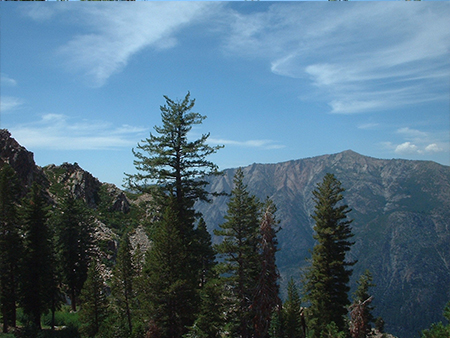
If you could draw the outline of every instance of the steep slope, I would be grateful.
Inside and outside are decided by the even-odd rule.
[[[433,162],[398,160],[383,160],[362,156],[350,150],[341,153],[275,164],[254,164],[243,169],[250,191],[262,199],[269,195],[278,206],[278,215],[283,229],[279,234],[279,250],[277,260],[285,284],[291,275],[299,279],[300,268],[306,264],[305,260],[314,244],[312,236],[313,219],[309,216],[313,213],[312,191],[327,172],[334,173],[346,189],[345,201],[353,210],[349,216],[353,219],[354,245],[350,254],[351,258],[358,260],[353,277],[355,281],[367,267],[372,273],[377,287],[373,289],[377,316],[382,316],[387,323],[387,330],[403,337],[412,337],[432,322],[440,320],[444,303],[450,299],[450,168]],[[212,204],[202,204],[198,206],[210,227],[215,229],[221,223],[226,212],[227,197],[217,197]],[[235,169],[230,169],[221,177],[211,178],[210,190],[230,192]]]

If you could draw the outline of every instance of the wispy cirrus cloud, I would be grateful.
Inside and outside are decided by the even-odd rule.
[[[7,96],[3,96],[1,97],[0,98],[0,112],[5,113],[12,111],[18,108],[23,105],[24,102],[23,99],[17,97]]]
[[[123,69],[133,55],[146,48],[163,49],[172,47],[177,44],[176,34],[185,26],[207,17],[209,9],[219,5],[205,2],[190,3],[172,2],[156,2],[152,3],[136,3],[136,6],[89,6],[72,7],[72,11],[80,12],[81,22],[86,33],[74,34],[68,42],[59,47],[57,51],[58,58],[63,60],[67,69],[78,74],[82,74],[89,84],[95,87],[99,87],[105,84],[109,77]],[[46,11],[42,16],[49,15]]]
[[[209,138],[208,141],[213,144],[218,145],[235,146],[240,147],[253,148],[257,148],[269,150],[276,149],[281,149],[285,147],[285,146],[278,143],[272,140],[261,139],[257,140],[250,140],[240,141],[227,139],[223,139]]]
[[[349,114],[378,111],[438,100],[448,99],[448,79],[450,75],[450,23],[448,19],[450,12],[449,4],[439,4],[416,6],[406,6],[402,3],[355,3],[340,7],[317,3],[309,6],[301,6],[290,4],[273,6],[267,11],[249,15],[237,14],[233,16],[234,34],[227,40],[227,49],[235,53],[269,59],[272,73],[311,82],[316,89],[316,95],[327,98],[332,113]]]
[[[17,85],[17,81],[14,79],[3,73],[1,73],[1,86],[6,86],[13,87]]]
[[[107,122],[101,121],[90,121],[86,120],[78,121],[62,114],[47,114],[42,116],[39,121],[32,122],[11,127],[10,129],[15,138],[28,148],[33,149],[60,150],[113,150],[123,148],[129,148],[133,147],[147,129],[128,125],[114,126]]]

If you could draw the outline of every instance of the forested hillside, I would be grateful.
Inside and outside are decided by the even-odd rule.
[[[348,214],[353,220],[354,244],[348,256],[357,261],[352,278],[353,289],[356,280],[367,268],[372,272],[376,286],[373,290],[376,315],[384,317],[388,330],[404,337],[412,337],[431,323],[442,319],[442,310],[450,297],[450,168],[433,162],[400,160],[383,160],[363,156],[352,151],[345,151],[339,154],[327,155],[275,164],[254,164],[244,168],[245,181],[252,193],[261,198],[270,197],[278,207],[277,214],[283,230],[278,234],[280,250],[277,255],[277,262],[283,278],[282,283],[286,285],[292,275],[298,280],[301,268],[307,264],[306,260],[314,244],[313,235],[314,221],[312,217],[314,205],[312,191],[327,172],[335,174],[345,188],[345,201],[353,211]],[[199,204],[199,209],[205,216],[206,223],[214,227],[221,223],[226,212],[226,197],[216,197],[212,204]],[[210,190],[230,192],[235,169],[224,170],[224,176],[211,179]]]
[[[335,178],[344,202],[350,208],[344,214],[352,222],[345,262],[356,262],[346,268],[352,272],[348,285],[351,289],[343,303],[347,310],[357,286],[365,285],[360,293],[371,297],[372,318],[382,317],[387,331],[404,338],[418,336],[420,331],[441,320],[444,307],[450,296],[450,168],[431,162],[373,159],[351,151],[276,164],[254,164],[241,169],[227,169],[220,176],[214,165],[205,158],[220,148],[202,148],[205,171],[198,175],[197,168],[185,177],[190,162],[179,162],[170,176],[166,170],[147,172],[148,176],[128,175],[131,190],[124,191],[113,185],[101,182],[76,164],[49,165],[42,168],[35,165],[32,154],[16,142],[7,130],[0,130],[0,168],[9,167],[4,184],[14,184],[2,191],[3,202],[17,208],[17,234],[32,242],[25,224],[47,224],[49,233],[43,228],[37,235],[47,238],[48,247],[40,247],[41,252],[48,250],[45,276],[55,276],[32,284],[18,284],[15,306],[20,314],[15,318],[4,291],[2,295],[3,321],[7,318],[9,327],[24,323],[23,311],[27,312],[35,330],[40,325],[39,317],[48,311],[63,309],[67,300],[81,323],[78,330],[83,336],[122,337],[139,337],[145,333],[157,337],[218,337],[228,333],[233,336],[290,337],[280,333],[282,328],[296,336],[306,334],[299,329],[307,326],[311,331],[314,326],[313,308],[301,312],[300,306],[314,304],[314,299],[302,299],[301,274],[318,239],[314,240],[318,200],[314,193],[328,172]],[[174,102],[168,99],[159,138],[151,138],[135,154],[143,167],[158,168],[158,159],[149,165],[145,153],[159,151],[155,144],[167,142],[164,137],[174,121],[168,118],[181,105],[187,112],[193,103],[187,96],[184,102]],[[23,255],[33,267],[34,253],[25,241],[14,254]],[[338,326],[317,326],[316,330],[338,333],[345,325],[337,316]],[[34,290],[43,298],[24,302],[21,293],[26,289]],[[232,233],[237,226],[248,232],[240,240]],[[39,222],[34,219],[39,205],[45,206]],[[68,274],[71,264],[82,269],[74,276]],[[239,249],[246,258],[238,262],[233,260]],[[228,246],[227,237],[232,243],[243,241],[248,246]],[[83,249],[71,243],[74,238],[86,244]],[[191,123],[201,123],[202,117],[191,115]],[[158,180],[159,187],[148,185],[146,179]],[[188,154],[199,161],[191,143]],[[361,279],[368,269],[370,281]],[[283,302],[284,313],[275,315]],[[73,262],[66,259],[72,255],[80,260]],[[54,296],[65,293],[66,301]],[[260,265],[260,257],[267,257],[262,261],[272,264]],[[60,266],[56,270],[46,269],[56,264]],[[51,296],[43,290],[57,290]],[[287,324],[293,315],[294,327]],[[9,241],[2,241],[2,252]],[[19,237],[7,237],[14,241],[20,241]],[[211,193],[228,193],[228,197]],[[273,276],[267,281],[260,276]],[[245,217],[238,213],[246,209]],[[3,282],[4,290],[11,286]],[[238,223],[245,218],[249,223]],[[190,130],[188,122],[184,133]],[[276,260],[269,259],[276,253]]]

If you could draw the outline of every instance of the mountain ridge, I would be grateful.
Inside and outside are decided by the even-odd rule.
[[[379,159],[362,155],[351,150],[342,152],[270,164],[252,164],[243,168],[249,191],[264,200],[269,195],[278,207],[277,217],[281,222],[282,230],[278,233],[279,247],[277,262],[283,278],[282,290],[291,275],[299,282],[301,268],[305,266],[309,251],[314,246],[312,213],[315,208],[311,193],[327,172],[335,174],[345,188],[344,201],[354,210],[348,215],[353,219],[354,243],[349,258],[358,260],[352,280],[352,286],[366,267],[373,273],[376,286],[373,290],[376,316],[382,316],[386,322],[386,329],[400,337],[412,337],[432,323],[442,320],[442,309],[450,297],[450,167],[433,162],[396,159]],[[52,198],[56,198],[62,189],[70,187],[77,196],[84,199],[94,210],[103,204],[103,209],[125,213],[132,203],[122,190],[110,184],[103,183],[76,164],[49,165],[41,168],[34,163],[33,154],[17,143],[6,130],[0,130],[0,167],[5,163],[9,163],[17,171],[25,192],[33,181],[41,183]],[[210,231],[220,225],[227,210],[227,196],[213,197],[213,204],[196,204],[198,211],[202,212]],[[225,169],[223,177],[208,177],[210,191],[231,192],[235,168]],[[106,238],[114,250],[114,239],[110,233]],[[114,230],[117,224],[105,224]],[[143,240],[142,231],[137,232]]]
[[[344,201],[353,210],[349,215],[353,220],[354,244],[349,254],[350,258],[359,260],[352,279],[352,284],[367,267],[371,271],[378,286],[374,289],[376,314],[385,318],[389,331],[404,337],[412,337],[432,322],[442,319],[441,313],[446,300],[450,299],[450,250],[449,246],[450,240],[450,167],[430,161],[419,161],[396,159],[377,159],[348,150],[340,153],[270,164],[252,164],[242,168],[245,176],[244,183],[248,185],[249,191],[262,199],[270,197],[278,207],[277,215],[283,229],[278,234],[280,251],[276,254],[284,285],[291,275],[300,280],[300,269],[305,266],[309,251],[313,246],[313,220],[310,216],[315,208],[311,193],[327,172],[335,174],[345,188]],[[226,197],[215,197],[212,204],[198,204],[199,211],[204,214],[207,224],[216,226],[222,223],[227,201]],[[210,178],[210,191],[230,191],[235,169],[226,169],[222,177]]]

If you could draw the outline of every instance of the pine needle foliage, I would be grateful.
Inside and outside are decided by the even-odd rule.
[[[20,234],[20,228],[18,216],[19,190],[19,185],[16,173],[9,164],[5,164],[0,171],[0,272],[0,303],[3,326],[3,332],[7,333],[9,327],[16,327],[16,309],[19,295],[18,291],[19,269],[19,264],[22,252],[22,242]]]
[[[92,259],[88,271],[87,278],[84,284],[80,297],[82,303],[79,315],[81,324],[80,327],[80,331],[83,335],[83,337],[95,337],[99,332],[103,323],[106,319],[108,314],[108,301],[106,295],[104,282],[101,273],[101,267],[99,263],[96,259]]]
[[[313,239],[317,240],[312,252],[311,265],[306,271],[304,277],[304,284],[305,299],[311,304],[308,310],[309,316],[309,328],[315,332],[315,337],[319,337],[320,333],[326,329],[333,322],[339,331],[347,330],[345,320],[349,303],[348,295],[349,289],[349,280],[352,273],[351,266],[355,264],[346,260],[346,254],[350,249],[353,243],[349,240],[353,236],[350,225],[352,220],[347,219],[347,214],[352,210],[342,203],[344,189],[333,174],[326,174],[322,181],[313,192],[313,199],[316,205],[312,216],[315,222]]]
[[[255,287],[260,273],[260,264],[259,245],[260,241],[259,226],[261,204],[257,198],[249,193],[246,186],[243,182],[244,176],[242,169],[238,169],[234,178],[234,185],[228,205],[228,209],[225,219],[219,230],[213,232],[218,236],[223,236],[223,241],[215,247],[223,262],[219,263],[219,270],[225,280],[229,292],[228,301],[230,302],[227,317],[228,327],[230,334],[246,338],[251,336],[254,313],[250,308],[256,291]]]
[[[53,217],[52,221],[56,230],[58,259],[60,264],[62,280],[67,288],[68,294],[71,300],[72,311],[76,311],[79,296],[87,277],[89,263],[92,255],[93,239],[92,235],[93,229],[88,210],[81,200],[75,199],[71,193],[67,193],[65,197],[61,202]]]
[[[279,231],[278,222],[275,217],[276,207],[272,200],[267,199],[264,208],[265,210],[262,216],[260,228],[260,270],[254,298],[252,308],[255,314],[253,319],[255,334],[256,338],[267,338],[272,315],[275,309],[281,307],[281,300],[279,296],[279,286],[278,282],[280,278],[280,274],[276,265],[275,255],[278,250],[277,246],[278,242],[276,236],[277,232]]]
[[[47,223],[48,219],[48,209],[40,187],[35,183],[33,183],[31,190],[24,200],[22,204],[21,216],[23,225],[23,235],[24,251],[22,263],[21,293],[22,295],[21,303],[24,313],[28,318],[29,324],[34,326],[35,329],[41,329],[41,315],[51,308],[52,293],[54,290],[54,271],[55,265],[53,260],[52,235]]]

